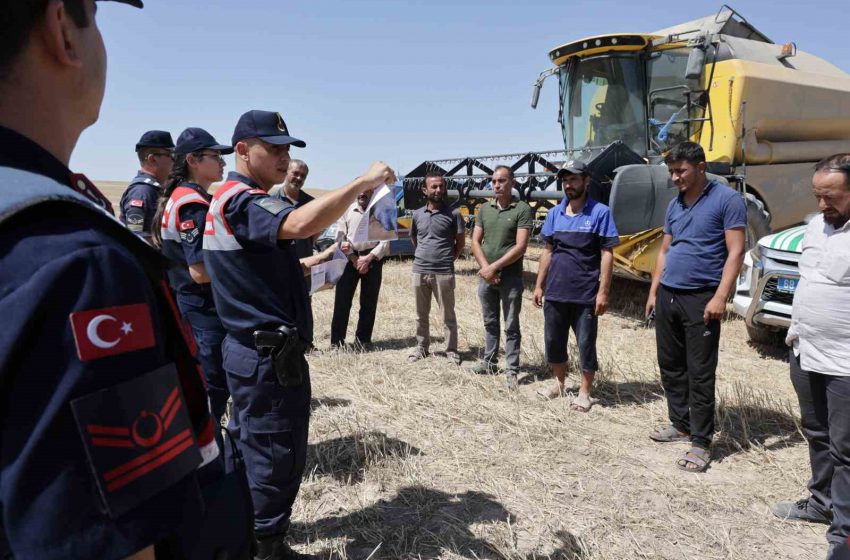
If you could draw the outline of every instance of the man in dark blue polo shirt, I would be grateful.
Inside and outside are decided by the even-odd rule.
[[[152,130],[144,133],[136,145],[136,151],[141,168],[136,177],[134,177],[120,199],[120,218],[127,228],[150,243],[153,219],[162,188],[170,174],[174,163],[174,143],[170,134],[166,131]]]
[[[538,307],[543,307],[545,319],[544,332],[546,357],[556,379],[556,385],[549,394],[550,399],[563,395],[567,364],[567,348],[569,329],[574,331],[578,345],[580,365],[582,376],[579,394],[571,405],[571,409],[586,413],[592,406],[591,390],[598,364],[596,345],[598,319],[607,309],[613,266],[612,248],[619,243],[618,233],[608,207],[589,198],[587,190],[591,180],[587,167],[583,162],[568,161],[557,174],[566,197],[548,212],[541,234],[545,247],[539,261],[537,280],[532,302]]]
[[[646,308],[647,317],[655,311],[658,361],[668,406],[670,425],[657,427],[649,436],[659,442],[691,441],[691,448],[677,460],[677,467],[688,472],[703,472],[710,462],[710,447],[714,430],[715,382],[721,319],[743,261],[747,220],[746,204],[742,196],[727,186],[706,177],[706,159],[702,147],[692,142],[684,142],[672,148],[665,158],[673,182],[679,190],[679,196],[671,201],[666,213],[662,245],[657,260]]]

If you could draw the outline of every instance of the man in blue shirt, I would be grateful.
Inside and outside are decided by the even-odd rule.
[[[146,241],[150,242],[154,216],[162,189],[171,172],[174,162],[174,143],[170,134],[165,131],[153,130],[144,133],[136,145],[136,150],[141,169],[128,186],[120,200],[120,219],[129,229]]]
[[[744,198],[733,189],[706,177],[706,159],[702,147],[693,142],[684,142],[673,147],[665,158],[672,180],[680,194],[669,203],[665,219],[663,241],[657,260],[646,308],[647,318],[655,312],[658,361],[668,406],[670,425],[658,427],[649,434],[653,440],[661,442],[691,441],[691,448],[677,460],[677,467],[688,472],[704,472],[710,463],[710,447],[714,430],[715,382],[721,319],[743,262],[747,213]]]
[[[587,190],[592,181],[585,163],[569,161],[558,171],[558,178],[566,195],[560,203],[549,211],[541,233],[545,246],[538,265],[538,272],[533,301],[538,308],[544,307],[544,332],[546,357],[556,379],[556,385],[549,394],[550,399],[563,395],[567,364],[567,346],[569,330],[573,330],[577,339],[582,377],[579,393],[570,408],[582,412],[588,412],[592,405],[591,390],[598,363],[596,348],[598,317],[607,311],[613,266],[612,248],[619,243],[618,233],[608,207],[589,198]]]
[[[230,428],[239,432],[238,445],[244,456],[253,503],[258,550],[255,559],[262,560],[300,558],[285,541],[293,506],[305,468],[311,392],[309,370],[303,353],[310,347],[308,307],[302,267],[296,255],[293,240],[311,237],[337,220],[360,193],[397,180],[392,170],[382,162],[373,163],[366,173],[344,187],[300,207],[268,195],[269,190],[284,179],[288,167],[290,146],[305,147],[305,142],[291,136],[280,113],[255,110],[241,115],[231,140],[236,154],[236,169],[216,191],[207,214],[203,245],[206,269],[211,279],[216,308],[227,333],[222,346],[223,365],[233,401]]]

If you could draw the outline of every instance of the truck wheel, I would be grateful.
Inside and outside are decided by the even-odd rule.
[[[756,343],[770,345],[774,345],[780,343],[780,332],[756,326],[746,326],[749,340]]]
[[[747,210],[747,235],[746,242],[748,250],[754,247],[759,239],[771,233],[770,220],[770,215],[766,210],[763,203],[754,195],[750,193],[745,193],[745,198]]]

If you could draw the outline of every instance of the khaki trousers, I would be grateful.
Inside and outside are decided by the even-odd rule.
[[[416,303],[416,337],[418,346],[423,352],[428,353],[430,340],[429,327],[429,317],[432,295],[436,300],[441,311],[444,325],[445,347],[445,352],[457,352],[458,332],[455,311],[455,274],[428,274],[413,272],[412,281]]]

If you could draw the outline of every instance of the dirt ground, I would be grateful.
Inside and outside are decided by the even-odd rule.
[[[809,474],[806,447],[798,429],[798,412],[783,349],[748,344],[743,321],[730,317],[723,325],[717,388],[719,426],[710,471],[701,475],[680,472],[674,463],[684,444],[655,444],[646,436],[652,427],[666,422],[666,409],[657,369],[654,334],[641,320],[647,286],[616,279],[609,314],[601,318],[598,344],[601,368],[595,394],[600,402],[587,414],[569,410],[569,398],[545,402],[539,395],[554,381],[534,378],[545,373],[542,311],[534,308],[527,290],[522,315],[522,365],[531,378],[516,393],[505,390],[502,376],[478,376],[466,370],[482,352],[483,338],[474,261],[458,262],[457,311],[464,366],[458,367],[437,354],[411,366],[405,361],[414,340],[414,305],[410,285],[410,260],[386,263],[372,352],[328,351],[334,292],[321,292],[314,297],[316,340],[321,352],[311,357],[314,403],[306,476],[295,509],[292,536],[297,548],[331,559],[667,559],[680,558],[741,559],[764,558],[804,559],[825,557],[824,526],[786,523],[771,517],[768,507],[777,500],[801,497]],[[432,350],[440,350],[442,330],[435,308],[432,312]],[[537,262],[525,261],[527,285],[530,289]],[[348,331],[353,336],[357,302]],[[567,385],[578,386],[572,372]]]

